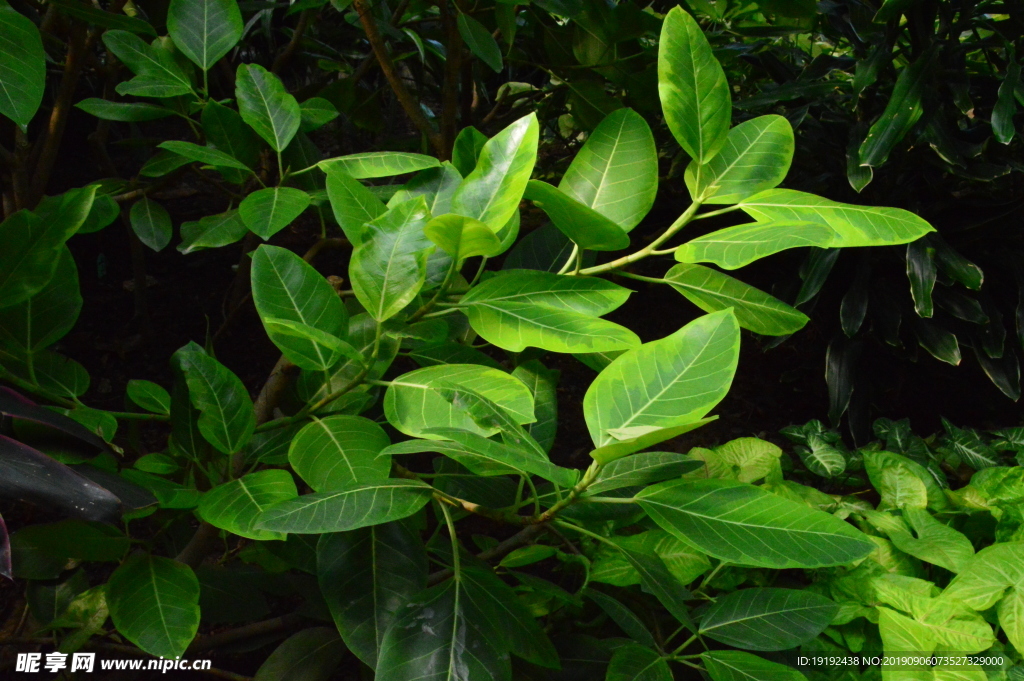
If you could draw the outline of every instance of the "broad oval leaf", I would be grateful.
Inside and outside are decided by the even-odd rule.
[[[270,469],[252,473],[217,486],[204,493],[197,510],[200,517],[210,524],[243,537],[261,541],[286,539],[285,534],[258,529],[254,527],[265,509],[279,502],[298,497],[298,492],[291,474],[284,470]]]
[[[565,309],[527,303],[509,302],[483,302],[465,306],[466,313],[474,330],[483,338],[497,346],[512,352],[523,352],[528,346],[563,353],[585,353],[621,350],[637,347],[640,343],[639,337],[629,329],[609,321]]]
[[[463,12],[460,12],[457,19],[457,27],[460,35],[470,51],[490,67],[494,71],[499,73],[502,69],[502,53],[496,41],[489,30],[478,20]]]
[[[827,628],[839,607],[831,600],[810,591],[778,588],[753,588],[735,591],[720,597],[706,612],[700,622],[700,633],[723,643],[747,650],[768,651],[786,650],[810,641]]]
[[[236,0],[171,0],[167,10],[167,30],[178,49],[189,59],[203,70],[207,71],[234,47],[243,34],[243,25],[241,13]]]
[[[356,529],[405,518],[419,510],[430,500],[433,488],[419,480],[399,479],[386,479],[364,483],[360,483],[326,492],[306,495],[279,503],[266,509],[256,524],[257,529],[299,534],[318,534]]]
[[[188,75],[179,63],[175,61],[169,51],[146,43],[138,36],[130,32],[116,29],[103,32],[102,39],[105,46],[126,66],[137,75],[135,79],[118,84],[116,91],[121,94],[135,94],[141,96],[168,97],[192,93],[192,84]]]
[[[297,255],[283,248],[262,244],[253,255],[251,275],[253,299],[257,310],[265,325],[270,320],[285,320],[300,323],[342,339],[347,336],[348,316],[344,305],[332,287],[316,270]],[[268,327],[270,338],[292,362],[303,368],[326,370],[339,359],[320,344],[295,335],[274,332]]]
[[[644,118],[631,109],[619,109],[606,116],[590,135],[571,163],[558,186],[561,191],[615,223],[628,233],[640,222],[653,205],[658,188],[658,166],[657,153],[652,133]]]
[[[492,304],[517,303],[539,305],[577,312],[592,316],[602,316],[620,307],[631,294],[630,290],[600,278],[567,276],[533,270],[506,270],[471,289],[460,301],[464,304]]]
[[[616,358],[592,383],[584,398],[584,415],[595,446],[600,447],[621,438],[609,434],[610,430],[640,427],[651,430],[677,426],[700,420],[724,397],[731,383],[737,364],[739,348],[739,327],[732,311],[728,310],[700,317],[664,339],[647,343]]]
[[[215,359],[196,347],[196,349],[179,350],[175,355],[185,376],[192,404],[201,412],[198,421],[198,427],[204,438],[220,451],[229,454],[239,451],[250,440],[255,428],[255,419],[252,400],[240,379]]]
[[[83,304],[83,299],[80,292],[78,270],[70,250],[65,247],[59,251],[53,276],[46,286],[31,297],[19,303],[0,308],[0,345],[15,348],[24,356],[37,352],[55,343],[66,335],[73,327],[77,320]],[[0,401],[0,412],[4,405]]]
[[[239,203],[238,214],[249,229],[266,241],[275,234],[289,225],[310,206],[311,198],[305,191],[290,187],[268,187],[251,193]]]
[[[636,495],[636,501],[663,528],[687,543],[714,557],[736,564],[781,569],[796,567],[811,568],[846,564],[864,557],[876,547],[853,526],[827,513],[809,508],[803,504],[783,498],[749,484],[734,481],[710,479],[693,481],[670,481],[646,488]]]
[[[753,654],[730,650],[716,650],[703,653],[701,658],[712,681],[808,681],[804,675],[792,667],[766,660]]]
[[[248,231],[248,227],[241,218],[237,208],[223,213],[205,216],[198,221],[182,223],[180,227],[182,242],[177,248],[181,253],[186,254],[202,249],[224,246],[234,243],[242,239]]]
[[[835,231],[821,223],[781,222],[756,222],[722,229],[694,239],[678,247],[675,252],[675,260],[686,263],[711,262],[725,269],[737,269],[762,258],[787,249],[812,246],[825,248],[829,246],[835,237]]]
[[[774,297],[721,272],[699,265],[679,264],[674,266],[667,272],[664,280],[685,297],[706,312],[717,312],[731,307],[740,326],[763,335],[781,336],[797,332],[809,321],[806,315]]]
[[[1008,589],[1019,590],[1024,583],[1024,542],[1007,542],[992,545],[981,550],[963,564],[959,573],[949,584],[939,598],[962,602],[977,611],[987,610],[1000,601]]]
[[[250,126],[277,152],[284,151],[298,131],[301,120],[301,111],[297,100],[288,92],[278,77],[257,64],[240,64],[237,69],[236,78],[236,98],[242,119]]]
[[[0,4],[0,55],[4,55],[0,62],[0,113],[21,126],[27,126],[40,106],[46,83],[46,57],[39,30],[32,21],[12,8],[6,1]]]
[[[548,183],[537,180],[529,180],[524,196],[546,212],[552,223],[583,250],[608,251],[620,250],[629,247],[629,236],[619,225]]]
[[[155,656],[172,659],[182,656],[197,632],[200,619],[199,597],[200,593],[199,581],[190,567],[167,558],[141,553],[130,556],[110,577],[107,587],[107,598],[112,619],[119,633],[143,650]]]
[[[778,115],[765,115],[746,121],[729,130],[724,147],[704,166],[692,160],[683,176],[691,197],[696,201],[711,204],[732,204],[759,192],[776,187],[787,175],[793,156],[795,144],[792,126],[786,118]]]
[[[311,627],[297,632],[280,644],[266,659],[253,677],[253,681],[328,681],[332,678],[346,656],[347,650],[335,629],[330,627]]]
[[[658,56],[658,83],[659,93],[667,124],[673,135],[683,148],[697,163],[707,164],[726,142],[731,120],[731,93],[724,73],[700,27],[690,14],[677,6],[666,15],[662,28]]]
[[[130,212],[130,222],[133,230],[141,242],[153,250],[159,252],[169,244],[173,234],[173,229],[170,216],[160,204],[148,198],[144,197],[132,205]]]
[[[488,436],[496,434],[497,428],[482,428],[463,410],[456,409],[440,392],[445,389],[463,387],[478,393],[499,406],[519,424],[534,422],[534,404],[532,395],[525,384],[502,370],[471,364],[443,364],[415,370],[393,380],[384,397],[384,412],[391,425],[407,435],[429,439],[441,439],[436,435],[430,435],[429,430],[433,428],[454,428]]]
[[[492,257],[503,252],[502,243],[494,232],[484,223],[473,218],[452,214],[447,214],[432,218],[425,227],[425,235],[435,244],[458,261],[471,257],[478,256]]]
[[[673,681],[673,676],[665,658],[655,651],[645,646],[633,643],[628,643],[614,650],[604,681]]]
[[[382,428],[373,421],[364,417],[347,415],[337,415],[315,420],[303,428],[293,439],[289,448],[289,461],[294,469],[311,488],[318,492],[326,492],[358,483],[386,479],[391,469],[391,456],[382,456],[380,452],[390,445],[390,440]]]
[[[395,176],[441,166],[441,162],[433,157],[414,153],[388,151],[384,152],[366,152],[328,159],[318,162],[319,167],[328,173],[339,172],[355,179],[368,179]]]
[[[170,415],[170,407],[171,399],[169,393],[158,384],[144,380],[134,379],[129,381],[126,387],[127,396],[138,406],[154,413]]]
[[[331,170],[327,174],[326,187],[334,216],[345,235],[354,247],[362,243],[366,225],[382,215],[388,210],[384,203],[362,184],[347,174],[339,171]]]
[[[745,199],[738,205],[758,222],[815,222],[831,228],[836,234],[829,246],[834,248],[893,245],[911,242],[935,230],[927,221],[908,211],[896,208],[860,206],[832,201],[815,195],[788,189],[770,189]]]

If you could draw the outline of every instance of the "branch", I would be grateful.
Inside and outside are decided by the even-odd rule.
[[[516,549],[528,544],[539,534],[544,531],[546,525],[531,525],[492,548],[477,555],[478,560],[487,561],[502,558]],[[453,575],[451,570],[446,569],[428,575],[427,585],[432,586],[441,582]]]
[[[293,32],[291,39],[286,47],[278,57],[274,60],[271,71],[275,75],[279,73],[296,52],[311,18],[314,13],[312,9],[305,9],[300,14],[298,22]]]
[[[249,624],[222,632],[198,638],[189,646],[186,652],[193,655],[204,651],[217,649],[240,641],[288,630],[294,628],[308,619],[297,612]]]

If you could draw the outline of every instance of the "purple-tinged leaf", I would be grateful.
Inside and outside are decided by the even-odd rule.
[[[16,418],[32,421],[58,430],[74,437],[104,451],[110,451],[109,445],[101,438],[80,423],[68,417],[36,404],[18,393],[6,387],[0,387],[0,413]]]

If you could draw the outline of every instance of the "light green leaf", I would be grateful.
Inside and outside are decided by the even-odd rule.
[[[874,550],[874,545],[857,529],[833,516],[744,483],[724,480],[683,481],[663,482],[637,493],[636,500],[655,522],[678,538],[712,556],[732,563],[780,569],[795,567],[813,568],[849,563],[865,556]]]
[[[364,239],[365,225],[387,212],[387,207],[367,188],[347,174],[331,170],[327,174],[327,191],[335,218],[353,247],[360,245]]]
[[[591,495],[624,487],[645,486],[672,478],[676,478],[701,466],[701,462],[682,454],[671,452],[644,452],[631,457],[617,459],[603,467],[596,481],[587,488],[586,495]]]
[[[248,228],[263,239],[266,240],[290,224],[305,211],[311,201],[310,195],[302,190],[290,187],[270,187],[255,191],[245,197],[239,205],[239,215]]]
[[[568,310],[527,303],[509,302],[494,303],[489,301],[466,306],[466,313],[474,330],[487,341],[512,352],[521,352],[530,346],[561,353],[585,353],[618,350],[636,347],[640,343],[639,339],[632,331],[615,323]]]
[[[212,525],[243,537],[261,541],[286,539],[284,534],[255,528],[265,509],[279,502],[295,498],[299,495],[291,474],[284,470],[271,469],[252,473],[217,486],[205,493],[200,501],[197,511],[201,518]]]
[[[182,242],[178,247],[179,251],[184,254],[207,248],[216,248],[234,243],[242,239],[249,230],[241,218],[237,208],[223,213],[205,216],[198,221],[182,223],[180,227]]]
[[[135,122],[155,120],[164,118],[174,115],[174,111],[165,107],[141,102],[128,103],[124,102],[113,102],[98,98],[86,98],[74,106],[100,119],[124,122]]]
[[[684,415],[680,418],[667,420],[665,427],[649,426],[641,426],[613,429],[609,429],[608,433],[613,438],[609,443],[596,448],[588,454],[596,461],[605,464],[646,448],[656,445],[698,428],[717,419],[717,415],[693,421],[690,416]]]
[[[171,0],[167,10],[167,29],[171,38],[179,50],[189,59],[203,70],[207,71],[234,47],[243,34],[243,24],[241,14],[236,0]]]
[[[497,428],[481,428],[465,411],[456,409],[440,394],[442,390],[457,386],[466,388],[482,395],[499,406],[520,424],[534,422],[534,403],[528,388],[520,381],[501,370],[473,364],[445,364],[413,370],[393,380],[384,397],[383,405],[385,414],[390,424],[398,430],[413,437],[440,439],[428,433],[430,428],[453,428],[488,436],[498,433]]]
[[[251,173],[251,169],[243,163],[229,154],[213,147],[202,146],[186,141],[171,140],[163,142],[157,146],[194,161],[218,168],[232,168],[242,170]]]
[[[579,474],[577,470],[564,468],[554,465],[544,456],[539,456],[527,448],[510,446],[508,442],[501,444],[472,432],[448,428],[432,428],[426,431],[427,435],[452,441],[455,445],[450,445],[446,442],[435,442],[421,441],[418,451],[438,451],[458,462],[475,474],[485,476],[513,473],[535,475],[566,488],[571,488],[578,482]]]
[[[422,195],[426,199],[428,209],[431,215],[438,216],[449,213],[453,195],[462,181],[462,177],[451,163],[445,162],[440,167],[427,169],[420,172],[395,193],[389,201],[390,207]]]
[[[299,104],[293,96],[289,94],[278,77],[257,64],[239,64],[236,76],[236,98],[242,119],[250,126],[275,150],[279,152],[284,151],[298,131],[301,120],[301,112]]]
[[[753,654],[730,650],[716,650],[703,653],[701,658],[712,681],[807,681],[806,677],[794,668],[765,660]]]
[[[707,312],[715,312],[731,308],[740,326],[760,334],[778,336],[794,333],[803,327],[808,321],[807,315],[777,299],[728,275],[700,265],[677,264],[666,273],[665,281],[690,301]]]
[[[160,204],[148,198],[144,197],[132,205],[130,212],[130,221],[133,230],[141,242],[155,251],[159,252],[169,244],[173,234],[173,229],[170,216]]]
[[[898,549],[927,562],[944,568],[954,573],[960,572],[966,562],[974,556],[974,549],[969,539],[962,533],[937,520],[921,507],[903,506],[902,511],[902,518],[878,511],[864,511],[865,518],[878,529],[885,533]]]
[[[584,413],[590,434],[596,446],[608,445],[618,439],[609,434],[609,430],[633,427],[663,428],[681,426],[684,420],[697,422],[724,397],[731,383],[738,357],[739,327],[731,310],[700,317],[668,337],[647,343],[616,358],[592,383],[584,399]]]
[[[321,589],[339,632],[348,647],[359,659],[372,668],[376,666],[380,642],[402,606],[425,587],[428,565],[424,545],[419,536],[404,523],[394,522],[320,537],[317,548],[317,574]]]
[[[810,591],[778,588],[754,588],[735,591],[718,598],[701,619],[700,633],[718,641],[742,649],[762,651],[787,650],[808,642],[822,632],[830,623],[839,608],[833,601]]]
[[[861,206],[836,202],[811,194],[785,189],[770,189],[743,200],[739,206],[758,222],[815,222],[831,228],[836,234],[829,246],[834,248],[891,245],[911,242],[935,230],[929,223],[911,212],[896,208]]]
[[[536,161],[539,127],[536,114],[530,114],[513,123],[485,143],[476,166],[463,182],[453,197],[451,212],[480,220],[501,236],[500,231],[516,213]]]
[[[338,415],[315,420],[304,427],[293,439],[289,448],[289,461],[293,468],[311,488],[318,492],[326,492],[364,482],[386,479],[391,469],[391,458],[381,453],[390,443],[388,436],[374,421],[358,416]]]
[[[166,558],[141,553],[130,556],[110,577],[107,587],[107,599],[114,624],[120,634],[146,652],[159,657],[174,659],[183,654],[197,632],[200,619],[199,599],[200,589],[196,576],[188,566]]]
[[[693,200],[709,204],[732,204],[759,192],[776,187],[786,177],[792,160],[795,145],[792,127],[787,119],[778,115],[765,115],[746,121],[730,130],[724,146],[710,161],[703,165],[691,160],[684,174],[684,179]]]
[[[629,247],[629,237],[619,225],[549,184],[538,180],[531,180],[528,184],[524,196],[546,212],[557,228],[564,233],[583,250],[607,251],[620,250]]]
[[[922,99],[925,87],[933,78],[936,49],[929,49],[912,63],[900,72],[885,109],[881,116],[871,127],[859,150],[860,165],[876,167],[884,164],[895,145],[900,142],[916,123],[923,113]]]
[[[908,503],[922,507],[919,487],[905,476],[910,475],[917,478],[923,485],[926,497],[926,504],[934,510],[944,510],[948,505],[946,494],[929,471],[922,465],[901,455],[881,450],[864,452],[864,467],[873,485],[882,494],[882,503],[879,509],[895,508]],[[888,470],[900,469],[902,473],[887,473]]]
[[[255,419],[252,400],[240,379],[218,361],[196,347],[175,353],[186,379],[192,405],[201,412],[197,425],[204,438],[223,453],[230,454],[238,451],[250,440],[255,428]]]
[[[659,93],[667,124],[673,135],[687,153],[699,164],[707,164],[726,143],[731,117],[731,94],[724,72],[696,21],[681,8],[673,8],[665,18],[662,28],[658,57],[658,81]]]
[[[433,489],[428,485],[418,480],[398,479],[387,479],[356,484],[326,492],[306,495],[276,504],[266,510],[256,524],[257,529],[299,534],[318,534],[356,529],[401,519],[413,514],[430,500]]]
[[[826,478],[831,478],[842,474],[846,470],[847,462],[844,452],[834,444],[817,434],[811,433],[807,438],[807,448],[799,449],[798,453],[801,459],[811,472]]]
[[[472,53],[496,72],[502,72],[502,56],[501,51],[491,33],[483,24],[466,13],[460,12],[457,21],[458,30],[463,40]]]
[[[294,356],[296,365],[309,370],[325,371],[331,368],[343,357],[359,362],[364,360],[363,355],[350,344],[334,335],[304,323],[278,318],[268,317],[262,320],[267,333],[280,346],[291,346],[289,353]],[[310,354],[302,354],[308,350]]]
[[[347,336],[348,316],[344,305],[332,287],[316,270],[297,255],[283,248],[263,244],[254,253],[251,270],[253,299],[257,310],[272,340],[290,360],[302,368],[324,370],[334,365],[341,357],[330,346],[303,337],[267,323],[273,320],[283,320],[302,324],[341,340]]]
[[[164,388],[153,382],[139,379],[129,380],[126,387],[127,396],[138,406],[151,412],[159,414],[170,414],[171,399],[169,394]]]
[[[558,186],[561,191],[615,223],[627,232],[634,228],[649,211],[654,202],[658,184],[658,162],[653,136],[645,119],[631,109],[620,109],[607,115],[588,137],[586,142],[574,158]]]
[[[425,283],[427,258],[434,247],[424,233],[424,228],[430,218],[424,197],[419,197],[394,207],[366,225],[363,242],[355,247],[349,265],[349,276],[357,299],[374,319],[381,323],[394,316],[413,300]]]
[[[1019,654],[1024,648],[1024,589],[1013,587],[999,603],[997,613],[999,623],[1007,637]]]
[[[432,218],[425,227],[425,233],[428,239],[459,261],[476,256],[492,257],[501,253],[502,245],[496,234],[484,223],[476,219],[453,214],[447,214]]]
[[[673,676],[665,658],[650,648],[634,643],[628,643],[616,649],[611,658],[605,679],[609,681],[672,681]]]
[[[526,427],[527,432],[536,440],[543,450],[550,451],[556,435],[558,421],[557,412],[557,394],[556,389],[560,372],[548,369],[537,360],[528,360],[514,369],[512,375],[527,385],[534,399],[534,410],[536,421]]]
[[[32,21],[12,8],[5,0],[0,5],[0,53],[3,57],[0,61],[0,113],[21,126],[27,126],[40,106],[46,83],[46,57],[39,30]]]
[[[493,304],[518,303],[549,307],[578,312],[590,316],[602,316],[620,307],[632,293],[629,289],[599,278],[565,276],[534,270],[506,270],[472,288],[460,301],[464,304]]]
[[[987,610],[1000,601],[1007,589],[1024,590],[1024,542],[1006,542],[992,545],[979,551],[962,565],[960,572],[948,585],[939,597],[945,600],[960,601],[977,611]]]
[[[329,173],[342,173],[354,179],[368,179],[395,176],[441,166],[441,162],[430,156],[412,153],[388,151],[384,152],[366,152],[328,159],[319,162],[319,167]]]
[[[70,251],[64,246],[58,251],[56,269],[46,286],[29,298],[19,303],[0,308],[0,346],[17,349],[19,356],[27,356],[54,344],[71,330],[77,320],[83,304],[79,283],[78,271]]]
[[[711,262],[725,269],[737,269],[769,255],[788,249],[813,246],[827,248],[837,235],[832,229],[820,223],[782,222],[756,222],[722,229],[689,241],[675,250],[675,260],[686,263]]]

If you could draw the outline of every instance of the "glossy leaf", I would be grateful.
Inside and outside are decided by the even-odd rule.
[[[170,216],[160,204],[148,198],[143,198],[133,204],[130,213],[130,221],[133,230],[141,242],[153,250],[159,252],[168,245],[173,234],[173,229]]]
[[[740,268],[762,258],[788,249],[814,246],[823,248],[829,246],[835,237],[835,232],[827,226],[820,223],[802,222],[757,222],[726,228],[691,240],[675,249],[675,260],[686,263],[710,262],[729,270]]]
[[[170,97],[192,93],[192,83],[182,66],[174,60],[169,51],[149,45],[136,35],[125,30],[108,30],[103,33],[102,38],[104,45],[126,66],[137,75],[135,79],[118,84],[116,91],[121,94],[135,94],[141,96]]]
[[[644,486],[678,477],[701,467],[701,462],[685,455],[672,452],[643,452],[630,457],[617,459],[603,467],[597,480],[589,486],[586,493],[590,495],[625,487]]]
[[[472,53],[496,72],[500,72],[502,68],[502,56],[501,51],[490,31],[479,21],[466,13],[460,12],[457,21],[458,31],[466,45]]]
[[[452,162],[462,177],[467,177],[475,168],[480,154],[488,138],[473,126],[468,126],[459,132],[454,143]]]
[[[433,157],[414,153],[386,151],[388,152],[366,152],[328,159],[317,164],[329,174],[333,172],[343,173],[353,179],[368,179],[395,176],[441,166],[440,162]]]
[[[551,185],[538,180],[531,180],[528,184],[524,196],[547,213],[553,224],[582,249],[601,251],[620,250],[629,247],[629,237],[619,225]]]
[[[704,166],[692,160],[683,175],[692,199],[711,204],[732,204],[759,192],[778,186],[787,175],[793,156],[795,145],[792,127],[786,118],[776,115],[767,115],[748,120],[730,129],[724,147]]]
[[[178,353],[179,362],[186,379],[192,404],[200,411],[198,427],[204,438],[221,452],[229,454],[239,451],[250,439],[255,429],[255,420],[252,400],[240,379],[215,359],[197,349]]]
[[[128,382],[126,389],[127,396],[138,406],[151,412],[161,414],[170,414],[171,399],[169,393],[163,388],[157,384],[146,380],[133,379]]]
[[[496,234],[484,223],[475,219],[453,214],[447,214],[432,218],[424,228],[427,238],[458,261],[471,257],[478,256],[492,257],[501,253],[502,245]]]
[[[349,274],[356,297],[371,316],[379,322],[387,321],[409,304],[423,286],[426,279],[427,258],[433,246],[423,231],[430,218],[424,197],[419,197],[394,207],[367,225],[363,241],[354,248],[349,267]]]
[[[699,26],[692,16],[680,8],[673,8],[665,18],[662,28],[658,56],[658,85],[660,98],[668,127],[683,149],[699,164],[707,164],[726,143],[731,117],[731,95],[725,74]]]
[[[741,649],[767,651],[786,650],[810,641],[827,628],[839,607],[829,599],[809,591],[777,588],[754,588],[735,591],[718,598],[701,619],[700,633],[718,641]]]
[[[500,236],[501,230],[517,211],[536,161],[539,127],[535,113],[531,114],[511,124],[485,143],[476,166],[459,187],[452,200],[451,212],[477,219],[485,223]]]
[[[382,428],[373,421],[359,416],[337,415],[315,420],[303,428],[293,439],[289,448],[289,461],[293,468],[311,488],[318,492],[327,492],[359,483],[387,479],[391,469],[391,458],[380,454],[391,443]]]
[[[238,214],[249,229],[265,240],[286,227],[305,211],[311,201],[310,195],[301,190],[289,187],[270,187],[253,192],[239,203]]]
[[[914,301],[915,311],[919,317],[928,318],[933,316],[934,308],[932,296],[937,276],[937,269],[935,261],[935,249],[930,247],[921,239],[908,245],[906,256],[906,266],[912,297]]]
[[[609,681],[672,681],[673,677],[666,660],[658,653],[645,646],[630,643],[616,649],[612,656],[605,679]]]
[[[110,577],[107,587],[107,598],[112,619],[119,633],[143,650],[153,655],[168,658],[176,658],[183,654],[198,630],[200,615],[199,603],[200,589],[199,583],[191,568],[170,559],[141,553],[130,556]]]
[[[265,509],[275,504],[299,496],[290,472],[278,469],[270,469],[255,472],[219,485],[204,493],[196,511],[203,520],[217,527],[246,538],[263,541],[286,538],[284,534],[259,529],[255,527]]]
[[[0,113],[21,126],[27,126],[40,106],[46,83],[46,57],[39,30],[31,20],[12,8],[6,1],[0,4],[0,54],[4,55],[0,63]]]
[[[323,535],[317,545],[317,574],[321,589],[339,632],[348,647],[359,659],[372,668],[376,666],[380,643],[399,609],[426,586],[427,558],[421,538],[402,522],[392,522],[347,532]]]
[[[242,119],[276,151],[281,152],[287,147],[298,131],[301,120],[301,112],[299,104],[293,96],[289,94],[278,77],[257,64],[240,64],[237,69],[235,94]]]
[[[1011,45],[1008,49],[1006,72],[998,90],[997,100],[992,112],[991,123],[994,136],[1001,144],[1009,144],[1015,135],[1014,116],[1017,111],[1017,102],[1014,94],[1021,82],[1021,66]]]
[[[731,310],[700,317],[668,337],[647,343],[616,358],[590,386],[584,399],[584,413],[592,441],[599,447],[623,438],[613,436],[609,431],[628,428],[642,428],[648,431],[699,421],[725,396],[736,368],[739,344],[739,327]]]
[[[555,439],[558,424],[557,407],[557,385],[560,371],[546,369],[538,360],[530,360],[516,367],[512,375],[527,385],[534,399],[534,411],[536,420],[526,426],[527,431],[545,451],[550,451]]]
[[[364,240],[365,225],[387,212],[387,207],[367,188],[347,174],[337,171],[328,171],[327,176],[327,191],[335,218],[341,228],[354,247],[360,245]]]
[[[336,630],[329,627],[311,627],[293,634],[277,647],[266,659],[253,677],[253,681],[291,681],[301,679],[305,681],[328,681],[342,663],[347,651]]]
[[[925,89],[933,75],[936,50],[930,49],[918,57],[915,61],[900,72],[894,88],[882,115],[871,127],[859,150],[860,164],[875,167],[883,165],[896,144],[900,142],[916,123],[923,113],[923,105],[922,101]]]
[[[769,661],[752,654],[740,651],[724,650],[716,650],[703,653],[701,658],[712,681],[807,681],[804,675],[792,667]]]
[[[419,480],[395,479],[387,479],[342,487],[326,492],[306,495],[276,504],[265,511],[256,524],[257,529],[299,534],[318,534],[356,529],[402,519],[416,512],[430,500],[432,488]]]
[[[207,71],[233,48],[243,35],[243,23],[237,0],[171,0],[167,10],[167,27],[169,35],[179,50],[202,70]]]
[[[202,249],[225,246],[236,242],[242,239],[248,231],[248,227],[242,219],[237,208],[223,213],[205,216],[198,221],[182,223],[180,227],[182,242],[177,248],[181,253],[186,254]]]
[[[446,162],[435,168],[428,168],[421,171],[399,189],[389,201],[389,207],[420,196],[426,199],[429,212],[434,216],[441,216],[450,212],[451,202],[455,192],[462,181],[462,177],[451,163]]]
[[[780,569],[791,567],[807,568],[846,564],[866,555],[875,548],[857,529],[833,516],[744,483],[725,480],[700,480],[696,481],[669,481],[646,489],[637,494],[636,500],[660,526],[682,540],[717,558],[734,563]]]
[[[705,311],[711,313],[732,308],[739,326],[764,335],[781,336],[797,332],[809,321],[806,315],[774,297],[727,275],[699,265],[679,264],[674,266],[666,273],[665,281],[690,301]]]

